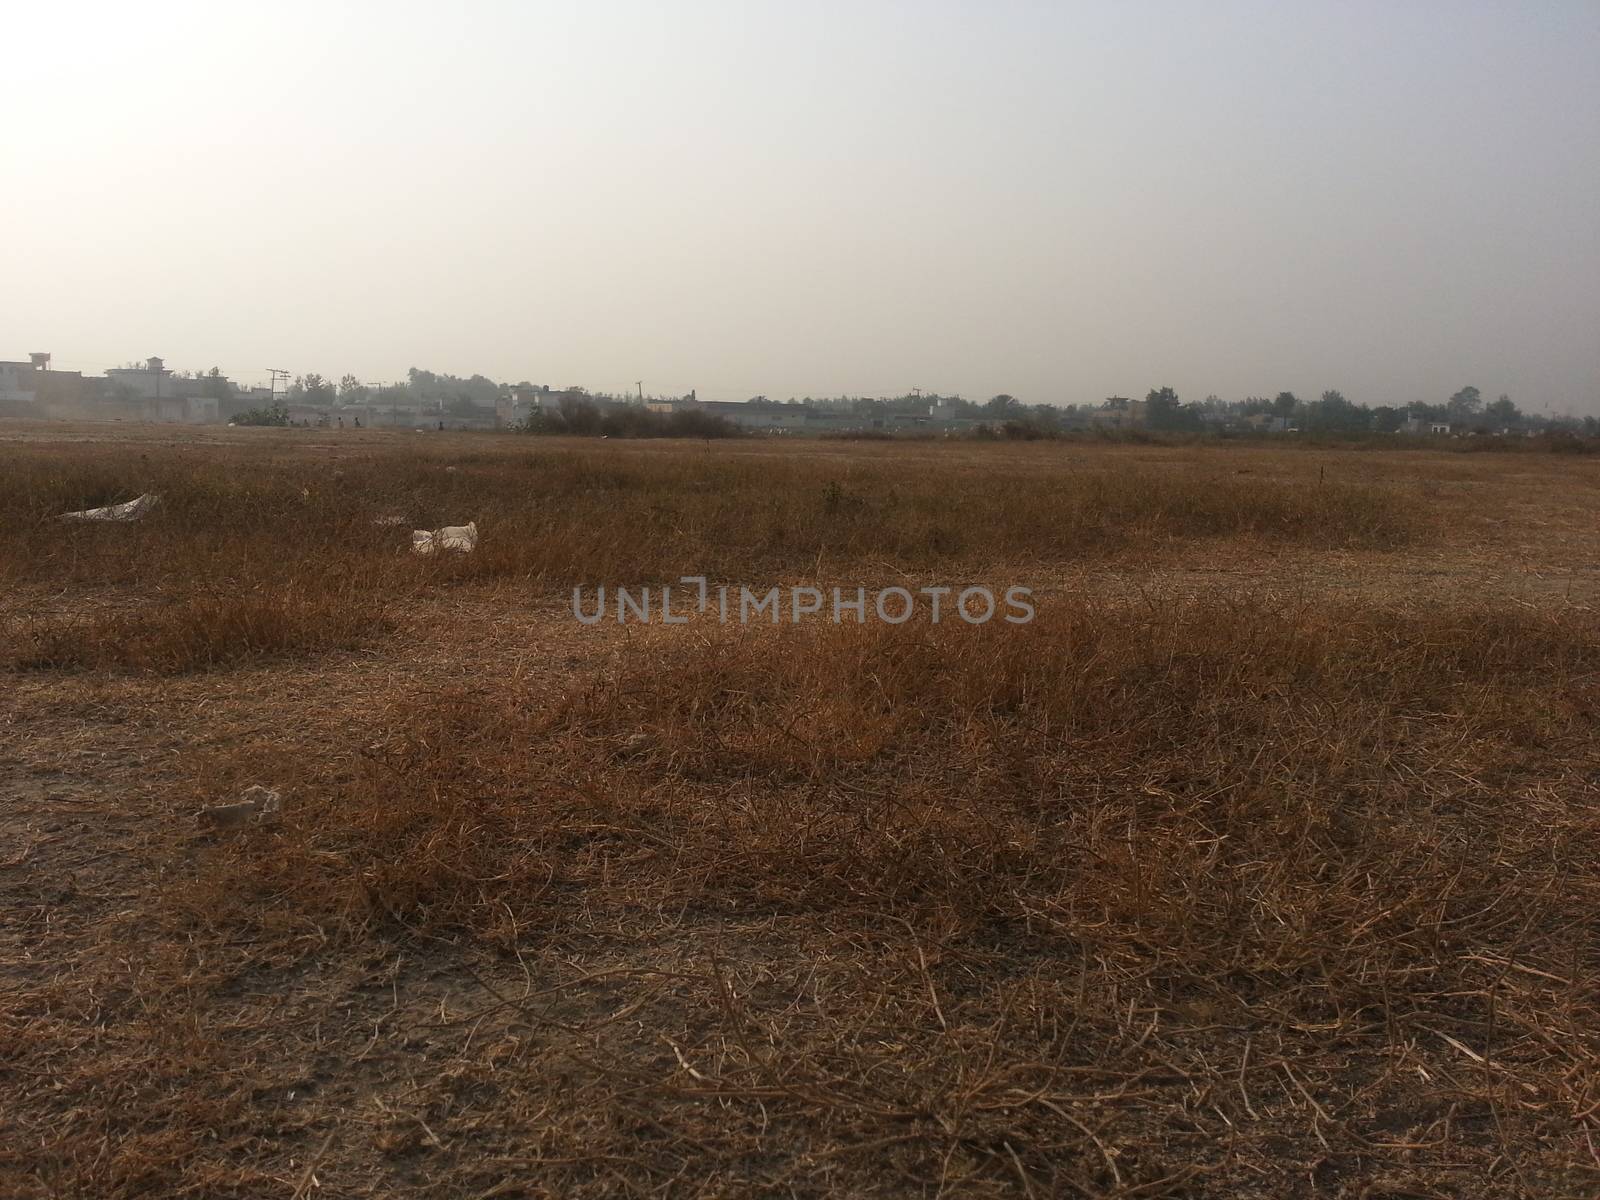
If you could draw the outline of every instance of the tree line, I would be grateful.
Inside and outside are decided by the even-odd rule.
[[[1226,401],[1213,394],[1197,401],[1184,401],[1172,387],[1151,388],[1144,398],[1143,426],[1157,431],[1192,432],[1262,425],[1260,417],[1279,418],[1268,426],[1331,434],[1392,433],[1414,420],[1430,424],[1449,424],[1454,432],[1531,432],[1554,428],[1600,434],[1596,417],[1548,416],[1523,412],[1507,393],[1487,402],[1479,387],[1468,385],[1437,402],[1365,405],[1332,388],[1309,400],[1287,391]],[[514,393],[542,393],[559,401],[539,418],[545,425],[598,430],[602,411],[637,400],[632,394],[592,393],[580,386],[553,389],[543,384],[497,382],[479,373],[464,377],[411,367],[404,382],[370,385],[347,373],[336,381],[313,371],[296,377],[282,396],[287,404],[330,407],[353,404],[390,405],[434,410],[442,415],[474,417],[493,411],[497,401]],[[865,418],[937,413],[959,420],[1012,422],[1043,432],[1063,431],[1095,423],[1098,414],[1132,403],[1124,397],[1093,404],[1026,403],[1006,392],[982,402],[918,389],[893,397],[850,396],[774,399],[758,394],[746,402],[753,409],[771,411],[796,406]],[[234,395],[232,386],[216,367],[207,372],[178,373],[201,382],[202,393],[226,401]]]
[[[1485,404],[1480,388],[1469,384],[1438,403],[1416,402],[1404,405],[1367,405],[1352,401],[1337,389],[1325,390],[1317,399],[1304,399],[1286,390],[1271,396],[1252,396],[1228,402],[1212,394],[1197,402],[1184,402],[1172,387],[1151,388],[1144,398],[1143,426],[1159,431],[1192,432],[1263,425],[1253,418],[1276,418],[1267,428],[1291,428],[1302,432],[1344,434],[1398,432],[1410,421],[1449,425],[1453,432],[1499,433],[1565,429],[1593,434],[1600,433],[1600,421],[1595,417],[1551,417],[1523,412],[1506,393]],[[1132,403],[1125,398],[1113,398],[1099,405],[1025,405],[1012,396],[1001,393],[982,405],[968,405],[971,415],[1022,423],[1042,430],[1068,429]]]

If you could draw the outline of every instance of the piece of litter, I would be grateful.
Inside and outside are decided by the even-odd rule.
[[[258,785],[254,785],[245,790],[240,801],[202,809],[197,814],[197,821],[201,826],[219,830],[235,830],[259,823],[274,823],[281,812],[281,797],[277,791]]]
[[[399,527],[406,524],[406,519],[400,515],[381,515],[373,519],[372,524],[379,527]]]
[[[278,791],[259,785],[253,785],[242,793],[243,801],[256,805],[258,813],[263,816],[277,815],[281,810],[281,796]]]
[[[427,555],[439,550],[452,550],[460,552],[470,552],[475,549],[478,537],[475,521],[463,526],[445,527],[432,531],[414,530],[412,534],[412,548],[415,553]]]
[[[146,493],[132,500],[123,503],[61,514],[60,520],[105,521],[123,522],[139,520],[160,501],[156,493]]]

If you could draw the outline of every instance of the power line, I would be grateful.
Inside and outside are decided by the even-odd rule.
[[[290,374],[288,370],[284,369],[266,368],[271,377],[270,390],[270,402],[276,403],[276,391],[278,380],[281,375],[286,385]]]

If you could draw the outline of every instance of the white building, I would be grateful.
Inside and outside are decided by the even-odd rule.
[[[175,391],[172,382],[172,371],[164,367],[163,359],[151,356],[143,368],[133,367],[113,368],[106,371],[106,377],[115,384],[128,390],[130,394],[143,398],[156,399],[173,396]]]
[[[1425,418],[1408,415],[1405,421],[1399,428],[1398,432],[1417,435],[1423,434],[1444,436],[1450,434],[1452,428],[1448,423],[1431,421]]]

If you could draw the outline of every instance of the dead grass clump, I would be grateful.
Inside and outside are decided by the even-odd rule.
[[[387,626],[386,618],[366,601],[320,587],[288,584],[259,588],[238,594],[203,593],[103,614],[66,619],[12,621],[7,635],[9,667],[22,671],[90,669],[141,673],[176,674],[274,658],[301,658],[360,645]]]

